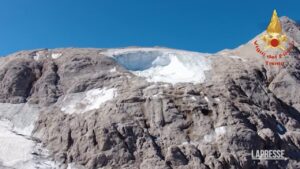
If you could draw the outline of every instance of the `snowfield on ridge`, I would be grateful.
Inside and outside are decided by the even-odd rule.
[[[123,66],[134,74],[138,76],[144,77],[150,82],[164,82],[173,84],[182,82],[195,83],[202,83],[206,80],[205,71],[211,70],[210,60],[206,57],[210,55],[210,54],[171,49],[163,48],[128,48],[124,49],[110,49],[103,53],[103,54],[114,58],[119,64]]]

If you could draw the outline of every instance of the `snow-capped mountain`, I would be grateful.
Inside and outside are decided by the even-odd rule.
[[[300,168],[300,61],[299,44],[300,30],[298,25],[284,16],[281,20],[285,34],[295,42],[295,46],[285,61],[288,65],[281,67],[265,65],[264,58],[257,53],[253,40],[233,50],[224,50],[214,54],[193,52],[159,47],[148,48],[134,47],[111,49],[79,49],[75,48],[53,49],[44,49],[18,52],[0,59],[0,168],[7,169],[75,169],[122,168],[126,169],[169,168],[179,169],[198,168]],[[251,150],[277,149],[284,150],[287,160],[272,161],[251,159]]]

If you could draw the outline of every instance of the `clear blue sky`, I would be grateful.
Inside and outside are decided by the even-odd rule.
[[[1,25],[0,34],[0,55],[5,55],[20,50],[43,48],[74,47],[94,47],[101,48],[135,46],[162,46],[204,52],[215,52],[225,48],[234,48],[246,42],[265,29],[268,23],[274,8],[276,8],[280,16],[286,15],[295,20],[300,20],[300,0],[240,0],[198,0],[1,0],[0,9],[0,21]]]

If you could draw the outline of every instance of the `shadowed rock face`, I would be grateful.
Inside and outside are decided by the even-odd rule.
[[[222,168],[300,168],[300,54],[297,45],[300,41],[298,36],[299,28],[295,23],[287,18],[282,18],[283,27],[288,36],[296,42],[296,46],[285,60],[290,64],[282,68],[265,66],[262,58],[256,53],[254,45],[250,42],[234,50],[229,50],[210,55],[204,56],[211,61],[211,69],[206,72],[206,81],[200,84],[184,83],[171,84],[165,83],[151,83],[128,70],[118,62],[122,56],[110,57],[108,49],[62,49],[30,51],[24,51],[0,59],[0,99],[1,103],[0,108],[7,110],[0,113],[0,117],[8,119],[16,126],[28,127],[30,123],[34,124],[34,129],[30,137],[37,143],[42,143],[49,151],[49,158],[58,162],[54,168],[65,168],[69,167],[94,169],[99,168],[117,168],[140,169],[155,168],[159,169]],[[251,150],[276,149],[285,150],[285,155],[288,160],[281,161],[251,160]],[[24,117],[31,115],[24,108],[19,111],[8,110],[9,106],[22,104],[39,106],[37,118],[24,121],[20,120],[20,114]],[[115,93],[105,102],[95,101],[96,96],[100,95],[108,89],[115,89]],[[136,50],[129,55],[135,57],[144,52],[142,48],[128,48]],[[153,48],[153,55],[161,52],[165,48]],[[0,161],[0,168],[5,166]],[[102,89],[97,91],[92,89]]]

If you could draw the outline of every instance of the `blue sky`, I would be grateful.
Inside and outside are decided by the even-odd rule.
[[[265,29],[268,23],[274,8],[276,8],[280,16],[286,15],[295,20],[300,20],[300,0],[277,1],[273,0],[253,0],[249,1],[243,0],[159,0],[1,0],[0,11],[0,21],[1,25],[0,34],[0,55],[5,55],[20,50],[43,48],[74,47],[93,47],[102,48],[136,46],[162,46],[204,52],[216,52],[225,48],[234,48],[246,42]]]

